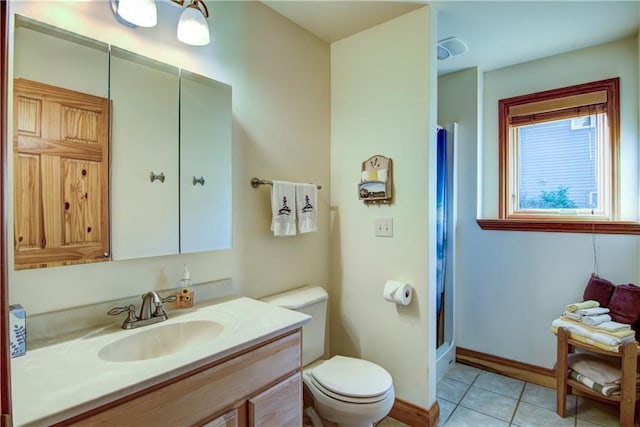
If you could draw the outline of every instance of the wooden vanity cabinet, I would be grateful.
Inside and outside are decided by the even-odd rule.
[[[301,330],[297,329],[292,332],[266,341],[246,350],[180,375],[60,423],[60,425],[90,426],[99,424],[124,426],[155,425],[225,427],[264,426],[302,426]]]

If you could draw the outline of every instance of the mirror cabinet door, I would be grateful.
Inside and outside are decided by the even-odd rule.
[[[23,78],[101,97],[108,98],[109,80],[109,68],[108,45],[100,42],[16,15],[13,62],[14,78]]]
[[[179,253],[178,232],[179,192],[178,171],[179,69],[112,47],[110,80],[112,117],[112,246],[114,259],[125,259],[174,254]]]
[[[180,100],[180,253],[186,253],[231,248],[232,185],[231,180],[232,144],[232,135],[231,86],[181,70]]]
[[[16,15],[14,38],[13,163],[13,188],[15,268],[20,269],[109,260],[108,159],[108,46],[104,44]]]

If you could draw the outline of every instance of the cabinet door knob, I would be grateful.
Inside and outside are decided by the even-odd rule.
[[[195,178],[197,177],[193,176],[193,181],[192,181],[194,186],[199,183],[200,185],[204,186],[205,182],[205,180],[203,176],[199,177],[201,178]]]
[[[156,180],[158,180],[162,183],[164,183],[165,179],[164,173],[163,172],[159,174],[156,175],[152,170],[150,173],[150,180],[152,183]]]

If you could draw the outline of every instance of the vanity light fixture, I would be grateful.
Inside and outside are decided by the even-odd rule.
[[[208,45],[210,42],[210,35],[207,20],[209,16],[208,10],[203,0],[190,0],[190,4],[185,8],[180,17],[177,29],[177,38],[183,43],[196,46]],[[171,0],[177,3],[182,3],[175,0]]]
[[[154,0],[110,0],[111,7],[115,17],[120,23],[132,27],[154,27],[157,23],[157,8]]]
[[[174,4],[182,8],[186,3],[187,5],[182,12],[179,19],[177,29],[177,39],[184,43],[195,46],[202,46],[210,44],[210,34],[207,19],[209,16],[208,8],[203,0],[169,0],[170,4]],[[141,27],[154,27],[157,23],[157,13],[156,0],[110,0],[111,9],[117,21],[122,24],[132,28]]]

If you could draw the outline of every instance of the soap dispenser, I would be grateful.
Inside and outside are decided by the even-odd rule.
[[[194,299],[193,282],[190,276],[190,274],[187,264],[185,266],[182,278],[179,282],[176,298],[176,307],[183,308],[189,308],[193,306]]]

